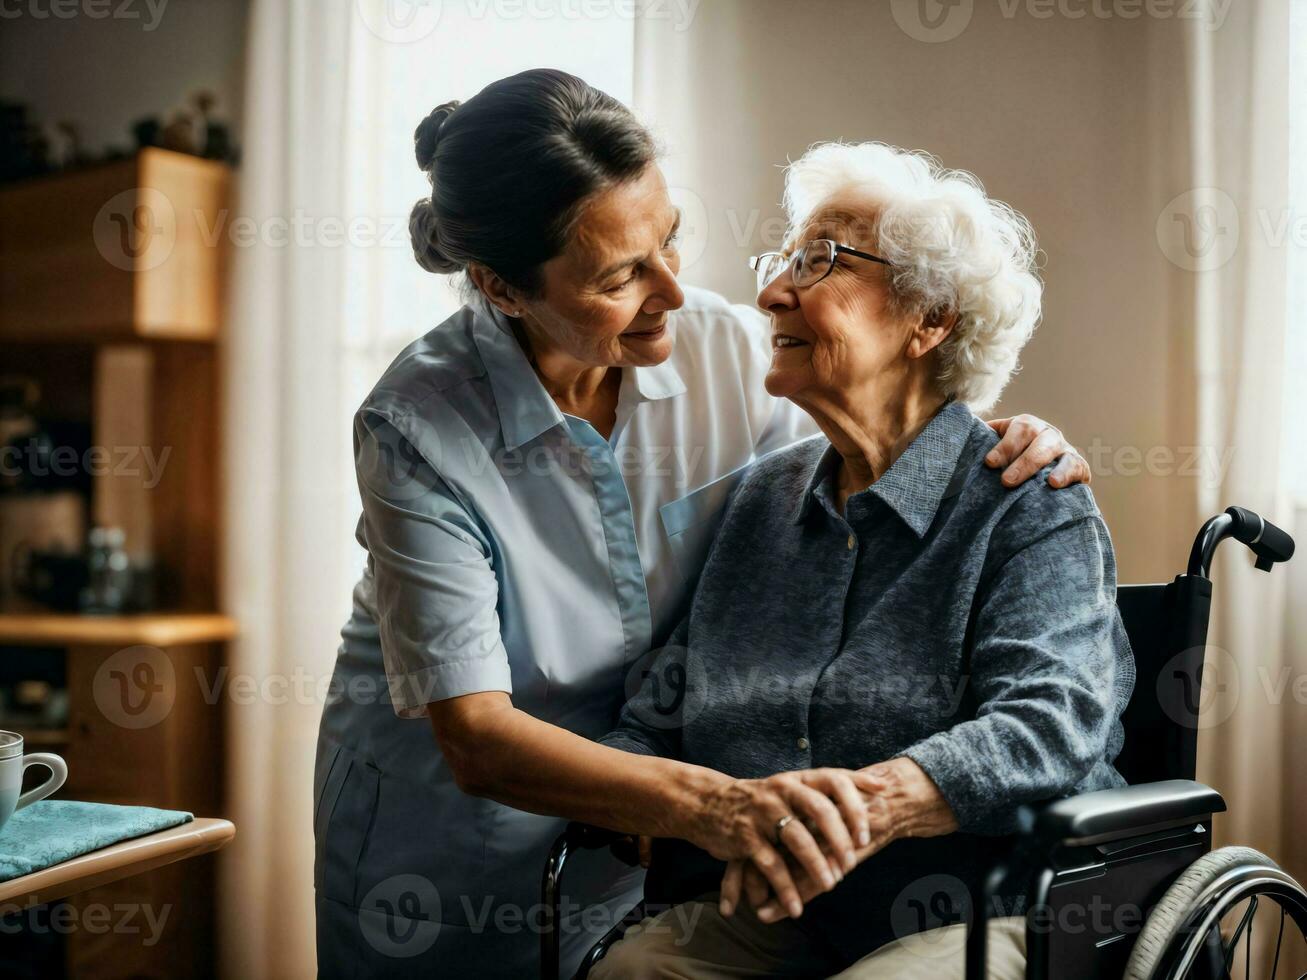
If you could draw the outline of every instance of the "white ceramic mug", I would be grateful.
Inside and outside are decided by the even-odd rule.
[[[0,831],[14,812],[51,795],[63,785],[67,777],[67,768],[63,758],[51,753],[35,753],[23,755],[24,740],[20,734],[0,730]],[[42,784],[24,793],[21,789],[24,771],[31,765],[42,765],[50,770],[51,776]]]

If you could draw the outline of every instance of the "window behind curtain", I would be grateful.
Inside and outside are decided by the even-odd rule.
[[[464,102],[493,80],[530,68],[551,67],[571,72],[629,105],[633,88],[634,26],[622,3],[581,3],[565,0],[356,0],[359,16],[352,18],[349,95],[351,127],[345,135],[340,163],[354,225],[346,285],[348,330],[342,357],[350,373],[351,404],[358,404],[396,353],[454,312],[460,306],[453,279],[424,272],[413,260],[407,218],[415,201],[431,190],[414,159],[413,132],[419,122],[437,105],[454,98]]]

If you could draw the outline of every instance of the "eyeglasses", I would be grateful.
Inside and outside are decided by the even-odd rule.
[[[807,243],[792,254],[769,252],[750,257],[749,265],[756,273],[759,293],[788,269],[792,269],[793,282],[796,287],[803,288],[813,285],[825,278],[834,269],[837,254],[845,254],[890,266],[889,260],[826,239],[817,239]]]

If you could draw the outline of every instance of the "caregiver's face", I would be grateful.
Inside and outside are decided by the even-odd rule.
[[[765,384],[772,396],[790,398],[801,404],[824,396],[857,393],[868,386],[888,381],[907,367],[905,353],[920,319],[898,316],[892,308],[887,265],[839,253],[830,274],[815,284],[797,288],[788,269],[760,292],[756,303],[771,315],[773,358]],[[847,195],[828,198],[787,246],[789,253],[813,240],[825,238],[875,255],[877,249],[872,232],[873,203],[859,196]]]
[[[599,366],[648,366],[667,360],[673,349],[667,314],[683,305],[684,296],[675,279],[680,264],[676,244],[680,215],[670,201],[663,176],[657,166],[649,166],[639,178],[597,192],[583,207],[571,240],[564,252],[543,264],[543,293],[524,307],[554,346],[585,364]]]

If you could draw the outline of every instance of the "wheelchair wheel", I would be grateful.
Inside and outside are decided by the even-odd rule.
[[[1133,948],[1125,973],[1126,980],[1193,980],[1228,977],[1234,965],[1250,962],[1256,917],[1260,911],[1274,938],[1275,959],[1268,976],[1279,968],[1281,952],[1291,944],[1307,941],[1307,891],[1271,859],[1248,847],[1226,847],[1210,853],[1194,862],[1171,886],[1149,916]]]

